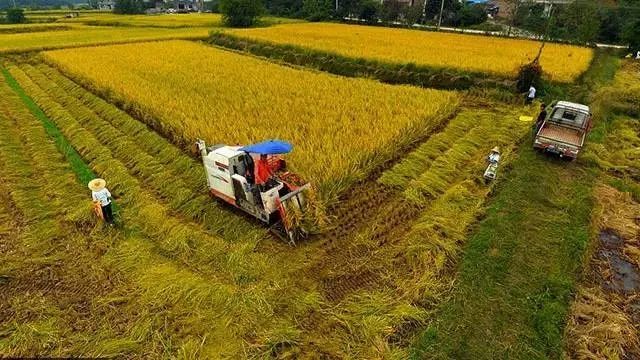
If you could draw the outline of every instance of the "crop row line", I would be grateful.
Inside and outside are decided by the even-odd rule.
[[[442,194],[458,179],[470,176],[474,173],[480,174],[482,165],[478,166],[469,166],[473,163],[482,163],[482,160],[492,147],[496,146],[513,144],[521,137],[515,132],[516,138],[514,139],[514,129],[519,125],[514,113],[510,115],[514,118],[505,117],[502,124],[498,124],[494,114],[474,112],[473,117],[480,115],[478,119],[471,118],[467,121],[477,121],[478,125],[469,131],[462,137],[455,141],[450,149],[445,152],[432,163],[429,169],[410,182],[404,192],[405,196],[412,202],[419,204],[429,199],[434,199]],[[463,113],[462,117],[473,116],[469,113]]]
[[[86,345],[69,349],[71,355],[85,354],[92,356],[119,356],[137,349],[142,344],[159,340],[152,330],[167,321],[175,328],[191,328],[196,326],[190,312],[197,311],[212,326],[226,328],[235,313],[232,301],[234,290],[231,286],[221,286],[177,266],[155,253],[153,244],[147,239],[134,235],[123,235],[117,232],[104,233],[92,231],[87,234],[79,232],[90,215],[88,204],[65,161],[44,133],[42,125],[14,104],[19,100],[0,84],[1,104],[6,112],[0,115],[0,174],[3,183],[19,211],[29,223],[18,239],[13,228],[13,240],[26,242],[19,248],[28,249],[28,255],[24,254],[19,268],[14,267],[12,273],[29,266],[28,275],[22,286],[47,286],[38,290],[44,292],[41,296],[55,303],[62,294],[79,302],[89,302],[100,317],[100,321],[90,323],[80,331],[76,326],[73,334],[64,335],[69,340],[76,336],[92,339],[89,343],[81,340],[74,343]],[[107,252],[99,266],[117,270],[138,285],[132,293],[126,293],[126,289],[120,289],[115,293],[101,294],[78,287],[60,286],[75,278],[72,273],[67,273],[52,285],[39,278],[38,269],[58,268],[64,271],[72,267],[63,262],[70,251],[74,259],[74,266],[81,264],[80,260],[92,253],[84,245],[88,242],[107,242]],[[47,345],[33,338],[41,326],[36,323],[25,327],[20,325],[28,322],[27,314],[16,309],[12,322],[7,324],[11,329],[10,353],[18,356],[35,353],[44,354],[55,349],[40,347]],[[58,330],[73,328],[64,323],[84,318],[62,309],[56,310],[50,308],[39,316],[57,325],[56,336],[62,336]],[[186,351],[195,343],[202,347],[202,333],[176,336],[176,343]],[[123,334],[114,334],[114,324],[123,321],[121,311],[130,312],[127,326]],[[94,278],[94,264],[80,273],[87,278]],[[124,304],[115,312],[109,298]],[[11,289],[17,289],[19,279],[10,279]],[[119,280],[119,287],[131,288]],[[227,335],[229,343],[234,341],[232,335]],[[100,279],[102,289],[107,279]],[[101,272],[102,276],[115,276]],[[31,260],[24,262],[25,256]]]
[[[218,32],[211,35],[207,41],[212,44],[232,49],[248,52],[255,55],[273,59],[295,65],[310,67],[339,75],[353,77],[371,77],[390,84],[410,84],[425,87],[444,89],[467,89],[474,86],[491,87],[508,87],[509,80],[499,76],[494,79],[487,79],[486,74],[475,73],[470,71],[464,71],[448,68],[410,64],[394,64],[361,58],[352,58],[335,53],[305,48],[299,46],[279,44],[266,41],[245,38],[229,33]]]
[[[112,150],[113,154],[125,164],[129,170],[145,180],[149,187],[154,189],[156,194],[167,199],[172,210],[204,225],[208,230],[213,231],[231,241],[239,239],[256,239],[262,233],[254,230],[246,220],[216,205],[204,191],[205,179],[201,164],[190,158],[136,120],[109,104],[91,94],[56,71],[48,67],[45,74],[25,64],[25,71],[37,84],[62,105],[105,144]],[[78,99],[83,97],[88,98],[89,106]],[[123,129],[132,129],[135,136]]]
[[[114,158],[111,151],[97,140],[91,132],[86,129],[63,107],[52,99],[19,68],[11,67],[10,71],[44,111],[56,124],[73,146],[85,159],[96,172],[109,180],[114,193],[122,196],[122,205],[134,208],[133,223],[151,238],[158,240],[157,244],[162,251],[175,257],[188,266],[202,271],[217,268],[226,272],[221,265],[225,263],[227,245],[223,240],[206,233],[195,224],[182,222],[182,219],[171,216],[167,208],[156,199],[129,171],[121,162]]]

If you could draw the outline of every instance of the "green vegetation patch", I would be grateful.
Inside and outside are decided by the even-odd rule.
[[[65,157],[81,183],[85,184],[97,176],[88,166],[55,125],[25,92],[9,72],[6,68],[2,67],[0,70],[9,86],[20,98],[32,114],[42,122],[46,132],[55,142],[57,148]]]
[[[594,173],[581,168],[576,164],[543,156],[535,152],[528,146],[523,146],[507,180],[487,211],[487,215],[469,241],[466,253],[460,265],[459,286],[451,300],[442,304],[438,321],[432,324],[417,343],[415,357],[472,359],[557,357],[561,354],[563,329],[575,278],[580,270],[584,251],[589,243],[591,210],[593,202],[591,196]]]

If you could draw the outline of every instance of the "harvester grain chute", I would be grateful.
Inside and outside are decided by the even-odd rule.
[[[282,141],[268,141],[246,146],[236,146],[218,145],[207,147],[203,140],[195,142],[201,155],[207,179],[208,188],[213,196],[242,210],[269,225],[272,232],[292,244],[309,234],[300,226],[299,216],[306,210],[305,194],[311,186],[295,174],[287,171],[286,163],[282,156],[292,150],[292,145]]]

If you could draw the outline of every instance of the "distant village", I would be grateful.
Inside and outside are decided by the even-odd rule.
[[[173,12],[186,12],[199,11],[202,6],[200,1],[196,0],[172,0],[167,1],[154,1],[154,6],[149,6],[146,11],[148,13]],[[103,10],[109,11],[114,9],[115,5],[115,0],[99,0],[97,3],[98,9]],[[145,1],[145,3],[149,3],[153,1]]]

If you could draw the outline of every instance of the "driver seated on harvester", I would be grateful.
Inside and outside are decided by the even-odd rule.
[[[255,184],[264,187],[272,176],[272,172],[268,162],[266,154],[261,154],[259,160],[255,163],[254,168],[254,172]]]
[[[257,185],[262,192],[270,189],[280,184],[273,177],[273,171],[272,166],[268,160],[268,155],[262,153],[259,160],[255,163],[254,168],[254,173],[255,185]]]

